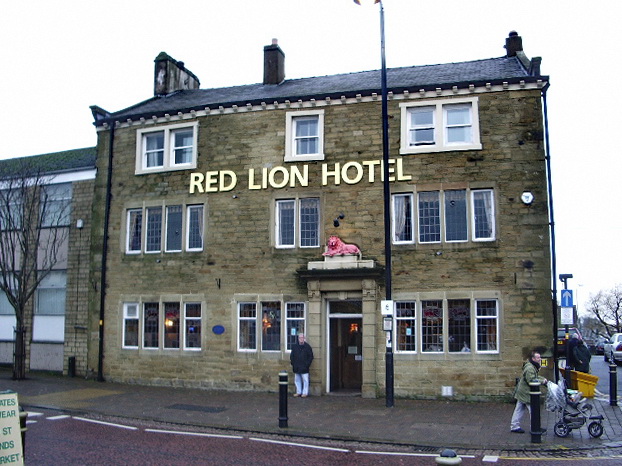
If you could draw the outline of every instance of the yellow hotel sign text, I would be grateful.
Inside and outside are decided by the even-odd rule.
[[[288,187],[309,187],[309,165],[292,165],[287,167],[279,166],[271,168],[253,169],[248,169],[248,184],[246,188],[250,190],[277,189]],[[330,164],[325,163],[321,165],[321,185],[326,186],[330,184],[338,185],[342,183],[349,184],[356,184],[364,180],[373,184],[376,180],[383,181],[382,160],[376,160],[358,162],[352,161],[342,164],[338,163]],[[201,172],[190,173],[189,193],[207,193],[231,191],[238,186],[238,175],[233,171],[227,170]],[[412,179],[411,175],[405,175],[403,171],[402,158],[398,159],[389,159],[389,181],[408,181]]]

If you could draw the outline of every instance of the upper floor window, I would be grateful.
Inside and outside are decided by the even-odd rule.
[[[41,282],[36,291],[36,305],[34,311],[36,315],[64,315],[66,310],[66,289],[67,275],[66,271],[55,271],[49,273]]]
[[[462,150],[478,150],[482,148],[479,133],[478,104],[477,97],[449,99],[439,101],[411,102],[401,103],[401,154]]]
[[[275,227],[276,247],[280,248],[309,247],[319,247],[319,235],[320,215],[319,198],[304,198],[300,199],[276,200]]]
[[[180,124],[157,128],[143,129],[137,131],[137,154],[136,173],[144,173],[186,169],[196,168],[197,160],[197,137],[198,123]]]
[[[172,205],[164,207],[158,206],[127,209],[126,228],[126,250],[127,254],[150,253],[160,253],[164,247],[164,252],[181,252],[183,248],[183,238],[186,238],[185,245],[186,251],[199,251],[203,250],[204,226],[204,205],[189,205],[184,208],[182,205]]]
[[[42,188],[40,201],[41,219],[42,226],[46,227],[57,226],[66,226],[70,224],[70,220],[72,192],[72,185],[69,183],[62,183],[64,184],[49,185]]]
[[[324,110],[315,110],[313,111],[306,111],[288,112],[286,116],[286,130],[285,161],[297,161],[324,160]]]
[[[415,231],[417,231],[417,242],[424,243],[457,242],[476,241],[491,241],[495,239],[495,220],[494,193],[492,189],[484,189],[470,190],[463,189],[459,190],[431,191],[422,191],[417,193],[417,214],[414,216],[414,197],[413,193],[393,194],[392,199],[392,218],[393,240],[394,244],[413,244],[415,240]]]

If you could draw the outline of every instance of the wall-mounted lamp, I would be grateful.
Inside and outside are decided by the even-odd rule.
[[[337,218],[334,219],[333,223],[334,227],[339,227],[340,225],[340,221],[338,220],[342,220],[346,217],[345,216],[342,212],[341,214],[339,214]]]
[[[76,228],[78,229],[82,229],[84,227],[84,223],[83,219],[78,219],[76,222]]]

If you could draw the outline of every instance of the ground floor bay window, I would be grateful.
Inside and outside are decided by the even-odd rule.
[[[186,350],[195,351],[201,349],[202,322],[202,304],[198,302],[187,301],[163,301],[127,302],[123,304],[123,318],[122,347],[126,349],[143,349]]]
[[[401,300],[394,301],[394,323],[396,342],[395,352],[400,353],[444,354],[459,353],[499,353],[499,302],[498,298],[468,297],[463,298],[450,298]]]
[[[292,345],[296,343],[298,334],[305,333],[306,305],[304,302],[283,302],[279,300],[260,300],[258,301],[242,301],[237,303],[238,333],[238,351],[263,352],[274,352],[283,350],[290,351]]]

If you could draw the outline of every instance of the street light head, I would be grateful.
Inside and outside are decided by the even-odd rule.
[[[573,278],[573,274],[560,274],[559,277],[560,281],[565,281],[569,279]]]

